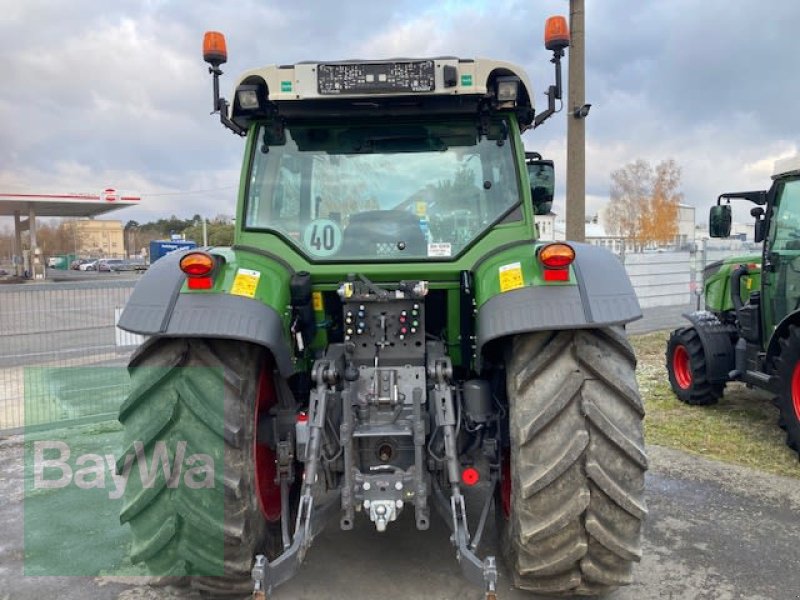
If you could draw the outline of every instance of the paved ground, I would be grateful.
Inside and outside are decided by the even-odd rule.
[[[673,329],[689,322],[681,316],[685,313],[696,311],[696,304],[688,304],[682,305],[662,306],[642,309],[643,318],[628,324],[626,327],[627,331],[632,334],[642,334],[660,330]]]
[[[650,447],[651,468],[647,481],[650,514],[645,533],[645,557],[637,569],[635,584],[609,596],[609,600],[735,600],[796,600],[800,595],[797,567],[800,562],[800,480],[765,475],[745,468],[718,463],[664,448]],[[274,600],[328,599],[355,600],[380,598],[384,600],[436,599],[480,600],[482,594],[463,580],[455,562],[444,523],[435,518],[428,533],[416,532],[406,518],[381,536],[363,521],[353,533],[342,532],[331,527],[318,538],[299,576],[278,590]],[[114,578],[22,578],[22,484],[21,447],[18,441],[0,442],[0,563],[0,600],[52,597],[61,600],[110,599],[131,600],[172,598],[170,592],[141,585],[127,585]],[[510,589],[504,576],[500,588],[500,600],[536,600],[535,596]]]

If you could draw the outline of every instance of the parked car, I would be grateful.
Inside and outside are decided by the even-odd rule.
[[[79,271],[92,271],[97,270],[98,260],[90,260],[83,263],[79,266]]]
[[[142,259],[136,258],[127,260],[123,260],[121,264],[113,267],[113,270],[118,271],[142,271],[147,269],[147,265]]]
[[[96,268],[98,271],[105,272],[118,271],[123,264],[127,262],[121,259],[100,259],[97,264]]]
[[[80,266],[89,262],[91,261],[88,259],[74,259],[70,264],[70,269],[73,270],[79,270]]]

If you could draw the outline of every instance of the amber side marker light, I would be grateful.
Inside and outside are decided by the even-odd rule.
[[[569,281],[569,267],[575,259],[575,251],[570,245],[562,243],[554,243],[541,247],[538,253],[538,258],[544,267],[543,275],[544,281]]]
[[[215,260],[212,256],[204,252],[190,252],[181,258],[179,265],[180,269],[187,275],[187,284],[190,289],[210,289],[213,285],[213,280],[211,275],[216,265]]]

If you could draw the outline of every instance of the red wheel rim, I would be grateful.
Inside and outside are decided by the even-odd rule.
[[[501,466],[501,479],[500,484],[501,506],[503,514],[506,519],[509,519],[511,514],[511,479],[510,456],[510,450],[507,448],[503,454],[503,458]]]
[[[276,482],[277,469],[276,464],[276,453],[266,444],[259,444],[255,434],[254,449],[254,469],[256,493],[261,511],[267,521],[274,522],[279,521],[281,517],[281,504],[280,487]],[[261,415],[265,415],[276,402],[275,391],[272,380],[272,371],[269,365],[264,365],[259,376],[255,407],[255,420],[253,426],[257,429]]]
[[[800,361],[795,366],[792,377],[791,387],[792,403],[796,419],[800,422]]]
[[[672,360],[674,377],[678,386],[682,389],[689,389],[692,384],[692,374],[690,366],[690,359],[689,354],[684,345],[677,345],[673,352]]]

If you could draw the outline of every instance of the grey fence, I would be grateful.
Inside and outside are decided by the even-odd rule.
[[[0,432],[19,432],[25,427],[31,428],[96,419],[116,412],[127,382],[124,368],[131,353],[140,340],[117,329],[116,321],[132,290],[135,280],[60,283],[10,284],[0,286]]]
[[[632,253],[624,255],[623,261],[640,303],[643,309],[665,306],[687,305],[702,306],[702,292],[703,270],[710,263],[733,256],[758,254],[760,250],[754,249],[751,245],[731,244],[720,247],[700,245],[697,251]]]
[[[625,256],[624,264],[636,292],[641,308],[682,304],[687,305],[694,299],[695,263],[695,255],[688,252],[665,252],[663,253],[629,254]]]

